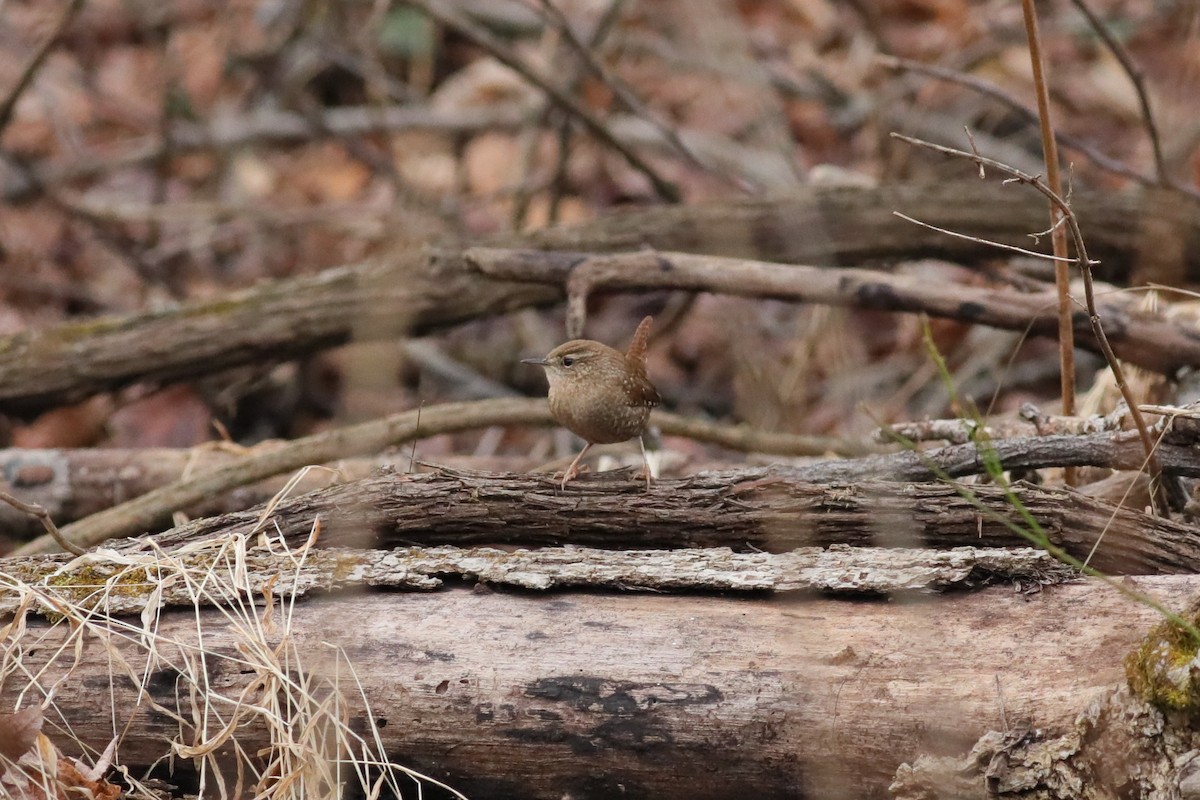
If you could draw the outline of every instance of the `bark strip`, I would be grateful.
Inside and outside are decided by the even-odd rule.
[[[244,574],[245,600],[253,602],[265,592],[286,590],[288,596],[340,589],[372,587],[422,591],[438,590],[448,582],[466,581],[536,591],[576,588],[630,592],[706,592],[769,593],[810,592],[856,596],[976,589],[999,582],[1033,588],[1072,580],[1078,574],[1039,549],[961,547],[944,550],[854,548],[838,544],[824,548],[802,548],[784,553],[736,553],[728,548],[618,551],[576,547],[508,551],[492,548],[433,547],[386,550],[319,549],[302,553],[245,547],[245,541],[230,537],[201,551],[175,554],[98,552],[85,556],[19,557],[0,560],[0,616],[15,613],[24,601],[26,588],[34,593],[39,611],[58,614],[64,601],[111,614],[140,614],[151,608],[195,605],[194,588],[172,577],[185,570],[199,576],[216,569]]]

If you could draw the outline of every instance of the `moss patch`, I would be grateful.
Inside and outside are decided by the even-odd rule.
[[[1124,666],[1129,687],[1138,697],[1164,711],[1184,712],[1200,718],[1200,678],[1195,662],[1199,645],[1190,633],[1174,622],[1167,621],[1154,626],[1139,647],[1125,656]],[[1194,626],[1200,623],[1200,614],[1191,614],[1187,620]]]
[[[45,582],[47,586],[54,587],[57,595],[75,604],[92,607],[100,601],[105,593],[125,597],[147,596],[156,587],[145,567],[129,568],[125,567],[109,568],[98,566],[85,566],[68,572],[48,577]]]

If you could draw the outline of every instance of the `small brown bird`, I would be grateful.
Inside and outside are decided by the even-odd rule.
[[[660,395],[647,377],[645,361],[648,335],[653,318],[648,316],[639,324],[626,354],[594,340],[571,340],[555,348],[543,359],[524,359],[523,363],[544,366],[549,384],[549,402],[551,413],[558,422],[585,440],[586,444],[564,474],[561,486],[565,490],[566,483],[578,474],[577,466],[592,444],[610,444],[638,437],[644,461],[643,472],[649,489],[651,478],[643,437],[651,409],[661,403]]]

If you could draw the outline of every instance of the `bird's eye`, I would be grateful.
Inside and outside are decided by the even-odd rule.
[[[577,361],[576,357],[569,355],[562,357],[561,362],[564,367],[570,367]]]

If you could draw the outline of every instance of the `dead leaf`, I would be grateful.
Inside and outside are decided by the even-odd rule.
[[[59,786],[65,791],[60,790],[62,797],[86,797],[92,800],[117,800],[121,794],[120,787],[104,779],[94,780],[85,775],[73,764],[67,758],[60,758],[58,765]]]
[[[41,707],[31,706],[12,714],[0,714],[0,758],[9,761],[15,761],[32,748],[44,722]]]

